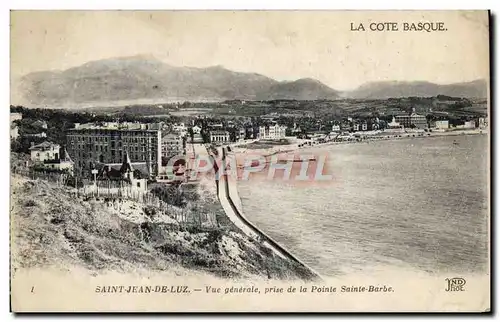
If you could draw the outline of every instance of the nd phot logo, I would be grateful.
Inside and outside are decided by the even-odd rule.
[[[449,278],[445,279],[446,283],[447,283],[445,291],[448,292],[454,292],[461,291],[465,291],[465,289],[464,287],[466,283],[466,281],[464,278],[456,277],[454,278]]]

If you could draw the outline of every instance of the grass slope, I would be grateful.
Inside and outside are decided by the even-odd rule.
[[[107,271],[123,272],[154,271],[173,271],[181,275],[199,272],[203,272],[222,277],[248,277],[280,279],[291,279],[304,278],[309,274],[295,264],[278,257],[257,241],[250,239],[235,228],[227,225],[214,229],[194,228],[184,227],[159,209],[129,201],[116,205],[102,201],[77,199],[66,187],[59,187],[43,181],[33,181],[15,174],[11,179],[11,261],[14,272],[19,268],[54,267],[67,270],[73,267],[82,267],[96,274]]]

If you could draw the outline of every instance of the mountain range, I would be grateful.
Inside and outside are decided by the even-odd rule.
[[[73,107],[107,105],[123,102],[132,103],[146,100],[150,102],[181,101],[218,101],[238,99],[253,100],[287,99],[302,100],[314,100],[323,99],[332,100],[345,97],[350,98],[366,98],[371,99],[410,96],[434,96],[439,94],[462,97],[486,97],[487,89],[486,81],[478,80],[473,82],[442,85],[425,82],[378,82],[365,84],[353,91],[343,92],[331,88],[317,80],[309,78],[304,78],[293,81],[278,81],[260,74],[236,72],[217,66],[202,68],[172,66],[150,56],[134,56],[93,61],[62,71],[46,71],[30,73],[21,77],[16,83],[15,89],[27,106],[44,106],[51,107],[60,106]]]
[[[348,97],[363,99],[381,99],[403,97],[428,97],[442,95],[455,97],[478,98],[487,98],[487,82],[482,79],[475,81],[443,85],[422,81],[416,81],[410,82],[396,81],[371,82],[362,85],[352,92],[347,93]]]

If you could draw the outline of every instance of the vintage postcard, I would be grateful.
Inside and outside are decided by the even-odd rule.
[[[11,53],[10,158],[11,308],[16,312],[490,312],[490,43],[490,15],[488,11],[11,11]]]

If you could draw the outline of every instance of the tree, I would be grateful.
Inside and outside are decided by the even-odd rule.
[[[177,184],[171,185],[152,188],[151,192],[157,196],[163,201],[174,206],[181,207],[185,206],[186,204],[183,191],[182,192],[181,186]]]
[[[210,142],[210,137],[208,132],[204,130],[203,131],[202,129],[201,134],[203,141],[204,144]]]
[[[194,140],[194,132],[192,128],[193,127],[189,127],[188,129],[188,133],[191,139],[191,142],[195,141]]]
[[[229,138],[231,142],[236,142],[236,133],[235,129],[230,129],[229,132]]]

